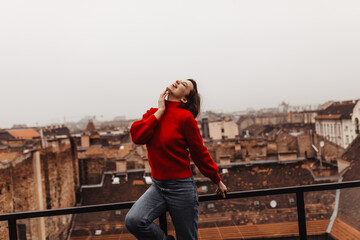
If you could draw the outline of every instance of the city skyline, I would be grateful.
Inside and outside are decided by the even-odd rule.
[[[66,121],[77,121],[88,115],[103,116],[104,121],[125,114],[127,119],[139,119],[148,108],[157,106],[158,97],[165,88],[177,79],[193,78],[198,81],[199,91],[203,98],[203,111],[228,112],[275,107],[283,101],[292,105],[320,104],[332,100],[336,101],[358,99],[360,84],[360,46],[360,32],[359,2],[355,1],[228,1],[224,2],[210,1],[130,1],[110,1],[106,2],[84,1],[64,1],[57,3],[45,1],[0,1],[0,75],[1,87],[0,102],[2,107],[0,128],[10,128],[13,124],[44,125]]]

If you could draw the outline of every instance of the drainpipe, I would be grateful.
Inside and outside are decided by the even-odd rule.
[[[338,212],[340,196],[340,189],[336,189],[336,193],[335,202],[334,210],[332,216],[331,216],[329,224],[326,230],[327,233],[330,234],[332,228],[335,220],[337,216]],[[343,177],[340,177],[338,183],[342,182]]]

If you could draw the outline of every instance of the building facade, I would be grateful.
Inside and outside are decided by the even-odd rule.
[[[224,119],[221,121],[216,121],[210,122],[208,123],[209,133],[210,138],[214,140],[235,139],[239,134],[239,132],[238,125],[232,120],[228,119]]]
[[[355,101],[335,102],[329,106],[325,109],[319,112],[316,118],[315,128],[318,135],[325,137],[328,140],[336,144],[345,148],[352,142],[359,133],[360,106],[360,101],[356,100]]]

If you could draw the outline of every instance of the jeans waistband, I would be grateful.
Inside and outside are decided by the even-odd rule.
[[[154,183],[159,186],[167,186],[180,185],[188,183],[194,184],[194,180],[192,176],[191,177],[180,179],[161,180],[160,180],[153,178],[152,179],[153,183]]]

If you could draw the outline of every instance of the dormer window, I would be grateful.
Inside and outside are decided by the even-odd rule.
[[[203,193],[207,193],[208,191],[208,190],[207,186],[201,186],[201,192]]]

